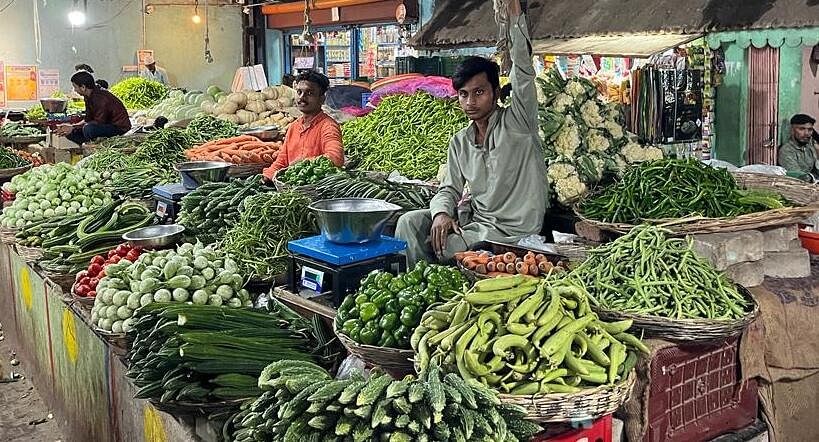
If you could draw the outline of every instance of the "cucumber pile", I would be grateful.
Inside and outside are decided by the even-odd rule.
[[[75,273],[87,267],[90,260],[96,255],[104,254],[122,242],[121,236],[130,231],[153,224],[155,220],[154,214],[141,204],[132,202],[126,203],[121,200],[117,200],[86,214],[76,215],[54,221],[45,221],[28,226],[17,233],[18,243],[24,245],[39,246],[45,249],[39,266],[45,270],[56,273]]]
[[[91,319],[98,328],[116,333],[126,332],[131,328],[134,310],[155,302],[191,302],[198,305],[208,304],[218,306],[225,304],[231,307],[253,306],[249,292],[243,288],[246,278],[238,272],[238,266],[230,257],[211,246],[206,247],[200,243],[194,244],[186,243],[173,250],[154,251],[142,254],[134,264],[125,259],[107,268],[105,277],[99,281]]]
[[[362,441],[379,440],[392,442],[489,440],[494,441],[527,441],[542,428],[525,419],[526,413],[520,406],[502,404],[495,393],[477,382],[468,382],[455,375],[443,375],[437,367],[431,367],[416,378],[411,376],[398,381],[374,371],[366,381],[359,371],[346,380],[334,380],[323,368],[304,361],[278,361],[265,368],[257,385],[265,391],[258,399],[228,422],[227,432],[236,442],[275,441],[342,440]]]
[[[273,189],[262,184],[261,177],[257,175],[243,180],[234,180],[230,182],[217,182],[204,184],[188,194],[182,200],[178,222],[185,226],[187,234],[194,236],[205,244],[213,243],[221,240],[229,230],[239,222],[241,205],[246,197],[264,192],[272,191]]]

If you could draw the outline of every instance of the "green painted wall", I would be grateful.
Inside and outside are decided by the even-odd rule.
[[[779,140],[780,144],[786,142],[790,136],[790,118],[795,114],[800,113],[801,103],[802,57],[802,46],[793,47],[783,46],[778,49],[780,49],[780,71],[779,94]]]
[[[722,84],[716,88],[715,117],[715,158],[738,165],[744,165],[746,157],[748,101],[748,79],[747,50],[735,45],[724,46],[726,71]]]

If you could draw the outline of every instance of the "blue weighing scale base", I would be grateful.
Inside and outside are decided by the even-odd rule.
[[[161,185],[157,185],[153,186],[152,190],[153,194],[171,201],[179,201],[186,195],[192,191],[187,189],[180,183],[172,183],[174,184]]]
[[[352,244],[348,245],[336,244],[326,240],[322,235],[288,242],[288,249],[291,253],[289,257],[288,284],[293,293],[300,293],[299,286],[306,283],[299,278],[299,272],[309,270],[317,275],[323,275],[320,280],[316,275],[315,281],[311,281],[315,287],[304,286],[320,294],[324,294],[329,289],[334,305],[338,306],[345,295],[358,289],[362,278],[372,270],[393,271],[395,265],[400,273],[406,271],[406,259],[399,253],[407,248],[407,242],[383,235],[379,241],[362,244]],[[324,280],[324,276],[329,277],[330,283],[319,284],[315,282]]]
[[[408,244],[402,240],[382,235],[381,240],[363,244],[338,244],[327,241],[323,235],[311,237],[288,242],[288,250],[292,253],[301,255],[337,266],[344,266],[404,251]]]

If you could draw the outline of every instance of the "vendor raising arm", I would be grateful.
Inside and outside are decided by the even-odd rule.
[[[327,156],[338,167],[343,166],[344,160],[341,133],[338,123],[321,110],[330,84],[328,77],[312,70],[301,74],[296,78],[295,85],[297,96],[297,107],[303,115],[289,126],[284,143],[278,154],[276,161],[262,173],[267,180],[271,180],[276,172],[302,159],[309,159],[321,156]]]
[[[71,78],[71,82],[76,93],[83,96],[86,108],[85,117],[82,122],[72,125],[61,125],[54,129],[54,133],[63,136],[80,145],[96,138],[122,135],[131,129],[131,125],[127,111],[122,102],[108,90],[102,89],[96,84],[91,73],[84,71],[77,71]]]
[[[396,236],[408,242],[407,259],[410,266],[421,260],[434,261],[449,261],[458,251],[464,251],[479,241],[488,240],[515,243],[521,238],[541,231],[548,197],[545,163],[538,137],[537,115],[538,111],[534,69],[526,22],[518,0],[510,0],[509,7],[512,45],[511,49],[512,69],[510,76],[512,87],[512,102],[509,108],[499,108],[499,68],[496,63],[479,57],[472,57],[461,63],[453,77],[453,87],[457,90],[460,104],[472,123],[452,138],[449,145],[446,174],[428,210],[410,211],[399,219]],[[457,204],[467,183],[472,195],[473,219],[461,227],[457,220]]]

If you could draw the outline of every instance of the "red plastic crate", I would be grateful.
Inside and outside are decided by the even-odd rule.
[[[597,420],[588,428],[566,429],[568,425],[562,425],[559,427],[555,424],[547,424],[548,430],[534,437],[531,442],[612,442],[612,415],[608,415]]]
[[[644,442],[674,442],[678,441],[693,442],[709,440],[720,435],[746,427],[755,421],[758,411],[757,384],[752,380],[741,386],[738,357],[738,337],[707,345],[690,345],[669,347],[658,351],[650,366],[651,379],[648,409],[648,425]]]

